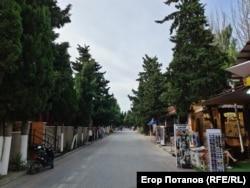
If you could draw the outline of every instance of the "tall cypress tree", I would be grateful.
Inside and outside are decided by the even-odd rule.
[[[15,105],[12,104],[13,118],[24,120],[30,119],[32,120],[36,119],[39,113],[49,110],[48,101],[54,87],[54,70],[53,70],[56,51],[53,42],[56,38],[57,34],[53,32],[53,28],[61,28],[65,23],[70,22],[69,15],[70,5],[65,8],[67,9],[61,10],[57,5],[57,1],[55,0],[37,1],[27,0],[25,1],[18,1],[22,11],[21,15],[22,21],[23,32],[21,41],[23,48],[22,54],[18,60],[18,70],[14,75],[10,74],[8,81],[13,82],[9,92],[13,93],[13,99],[15,99]],[[16,92],[11,92],[12,88]]]
[[[110,125],[115,118],[114,116],[117,116],[117,114],[120,114],[119,107],[113,95],[113,94],[108,93],[110,88],[108,86],[109,82],[110,81],[106,80],[104,76],[106,72],[102,72],[100,71],[102,67],[101,67],[99,63],[95,62],[95,71],[92,73],[95,75],[96,79],[97,85],[95,93],[96,93],[94,101],[94,109],[92,117],[93,121],[93,124],[97,126],[100,125],[106,125],[104,126]]]
[[[87,126],[91,125],[92,121],[92,117],[94,109],[94,101],[97,96],[96,95],[96,89],[98,85],[96,78],[94,74],[95,68],[95,61],[93,60],[88,61],[90,62],[85,62],[82,67],[81,71],[77,77],[77,94],[79,106],[78,118],[79,124],[83,126]]]
[[[139,93],[141,86],[140,88],[141,82],[139,81],[138,87],[138,91],[134,89],[132,89],[132,94],[134,95],[128,95],[128,97],[132,104],[131,111],[128,113],[129,117],[134,124],[134,125],[138,126],[141,125],[140,116],[141,116],[140,112],[139,108],[140,110],[140,103],[139,99],[140,93]]]
[[[103,125],[101,126],[109,125],[117,121],[117,116],[120,116],[120,109],[118,104],[116,100],[113,95],[109,93],[109,86],[108,88],[109,81],[104,78],[105,72],[101,72],[101,67],[99,63],[94,60],[89,52],[89,46],[82,47],[79,44],[77,49],[79,53],[79,57],[77,58],[75,62],[72,62],[72,67],[75,73],[75,83],[79,108],[77,120],[77,124],[83,126],[88,126],[95,125],[93,126]]]
[[[164,105],[161,100],[161,96],[163,92],[163,86],[164,80],[163,76],[161,72],[161,68],[162,64],[159,63],[157,57],[152,57],[152,58],[147,55],[146,54],[144,58],[143,56],[143,64],[142,66],[144,71],[139,73],[139,78],[136,80],[139,82],[138,91],[133,91],[136,96],[133,97],[129,96],[129,99],[133,101],[133,106],[132,110],[136,117],[138,125],[142,127],[144,132],[147,133],[148,129],[147,122],[153,118],[158,121],[162,115],[165,106]]]
[[[13,86],[7,81],[9,80],[8,75],[13,74],[16,70],[17,72],[18,64],[17,60],[20,56],[22,51],[22,47],[21,42],[22,30],[21,7],[17,4],[15,0],[0,0],[0,39],[1,43],[0,48],[0,121],[2,122],[5,117],[7,112],[10,108],[10,106],[15,99],[11,99],[7,96],[11,95],[5,89]],[[16,92],[13,89],[12,92]]]
[[[149,57],[147,54],[143,59],[143,68],[144,72],[142,72],[139,74],[141,78],[143,78],[145,82],[145,89],[144,94],[146,98],[144,100],[144,104],[147,111],[148,112],[150,112],[150,114],[146,113],[148,115],[155,118],[156,119],[160,119],[161,115],[166,107],[161,101],[160,98],[161,94],[162,96],[164,79],[162,74],[161,71],[162,64],[158,62],[158,58],[156,57]]]
[[[85,45],[83,46],[85,47],[83,47],[79,45],[78,45],[77,49],[79,54],[79,57],[75,59],[77,60],[72,62],[71,61],[72,69],[73,69],[75,73],[80,73],[82,69],[83,64],[90,61],[91,60],[91,56],[89,52],[90,51],[89,46]]]
[[[71,62],[71,65],[75,75],[75,86],[78,104],[78,111],[76,119],[76,124],[82,126],[89,126],[89,125],[91,121],[91,115],[93,111],[92,96],[93,98],[96,83],[92,76],[93,76],[94,68],[94,60],[91,59],[91,56],[89,52],[89,47],[85,45],[84,47],[78,45],[77,49],[79,54],[79,57],[77,57],[75,62]]]
[[[49,98],[47,111],[46,114],[47,114],[49,110],[49,119],[46,120],[50,122],[57,122],[60,124],[64,123],[67,124],[71,124],[74,117],[77,106],[76,95],[74,87],[73,74],[69,60],[70,58],[68,51],[69,46],[68,42],[64,42],[59,44],[54,41],[59,37],[59,34],[55,32],[54,28],[60,29],[67,23],[71,23],[70,16],[71,16],[70,11],[72,6],[71,4],[67,5],[65,9],[61,9],[57,4],[57,0],[44,0],[43,3],[45,5],[49,8],[51,16],[52,40],[52,49],[54,61],[53,62],[55,85],[53,89],[51,97]],[[64,107],[67,106],[67,108]]]
[[[213,36],[208,27],[207,21],[204,15],[204,6],[197,0],[166,0],[165,5],[175,4],[176,11],[168,15],[162,20],[155,22],[162,23],[172,20],[173,21],[170,29],[170,34],[173,34],[173,30],[177,34],[171,37],[171,42],[175,43],[175,47],[173,49],[173,59],[170,63],[167,69],[167,80],[169,83],[168,97],[170,104],[175,105],[178,114],[186,123],[186,119],[190,105],[194,102],[210,97],[222,91],[226,86],[227,73],[222,68],[227,61],[227,55],[220,50],[217,46],[213,44]]]
[[[22,100],[21,104],[22,104],[20,111],[24,108],[27,109],[21,113],[24,118],[33,118],[43,111],[44,111],[47,106],[47,102],[52,90],[54,85],[53,70],[52,38],[51,15],[49,8],[45,5],[42,4],[37,1],[27,0],[22,5],[23,31],[24,30],[22,38],[23,52],[20,61],[19,69],[17,77],[20,82],[20,91],[21,96],[17,97]]]
[[[16,61],[19,57],[21,53],[22,49],[21,42],[22,26],[21,13],[21,9],[19,5],[14,1],[16,0],[0,0],[0,39],[1,43],[0,48],[0,84],[1,86],[2,79],[5,73],[7,73],[14,72],[17,68]]]
[[[54,70],[55,86],[52,92],[52,94],[48,102],[49,103],[51,104],[49,115],[50,119],[49,120],[51,123],[56,122],[60,124],[61,125],[62,124],[71,125],[76,115],[77,109],[77,104],[76,93],[74,87],[73,72],[70,65],[70,57],[68,53],[69,44],[67,42],[63,42],[65,43],[55,45],[56,48],[58,53],[56,54],[55,55],[54,66]]]

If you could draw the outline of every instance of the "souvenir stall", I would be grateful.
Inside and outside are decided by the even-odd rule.
[[[191,127],[190,132],[190,140],[192,164],[195,166],[203,168],[206,171],[221,171],[225,170],[224,165],[224,158],[220,158],[224,155],[223,148],[229,148],[234,157],[240,160],[250,159],[250,83],[250,55],[249,51],[250,47],[250,41],[248,41],[245,46],[237,56],[237,60],[235,65],[226,69],[226,71],[232,73],[231,77],[228,81],[228,87],[223,92],[218,94],[211,98],[194,103],[190,106],[190,119],[189,126]],[[199,148],[199,147],[205,146],[205,152],[201,152],[199,159]],[[218,143],[219,141],[222,145],[219,147]],[[216,163],[214,159],[218,160]]]

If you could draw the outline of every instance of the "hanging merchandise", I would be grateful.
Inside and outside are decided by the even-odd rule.
[[[190,152],[190,143],[188,125],[186,124],[175,124],[174,127],[175,148],[176,164],[177,167],[184,168],[192,168]]]

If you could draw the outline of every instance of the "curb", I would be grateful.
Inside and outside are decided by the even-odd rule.
[[[154,144],[158,146],[158,147],[162,149],[166,152],[173,156],[174,158],[175,156],[175,150],[172,149],[171,146],[167,145],[162,145],[158,143],[153,139],[151,137],[150,141]]]
[[[26,175],[30,173],[28,173],[28,167],[27,169],[17,172],[10,172],[6,175],[0,176],[0,186],[2,186],[21,177]],[[69,152],[62,154],[57,155],[54,160],[56,161],[66,156],[71,154],[72,153],[84,148],[91,144],[93,144],[99,141],[100,140],[94,140],[94,141],[86,143],[86,144],[80,147],[74,149]]]
[[[21,177],[27,174],[27,170],[22,170],[24,171],[17,172],[13,172],[13,174],[11,175],[6,175],[6,177],[2,177],[2,179],[0,179],[0,186],[4,185]]]

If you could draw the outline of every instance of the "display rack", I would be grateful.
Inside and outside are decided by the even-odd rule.
[[[186,168],[192,168],[190,150],[190,143],[188,125],[186,124],[174,124],[174,129],[175,147],[176,165],[177,167]]]
[[[225,171],[224,162],[224,156],[222,144],[222,139],[221,130],[219,129],[207,129],[206,132],[206,145],[208,153],[208,171],[213,172],[223,172]]]

